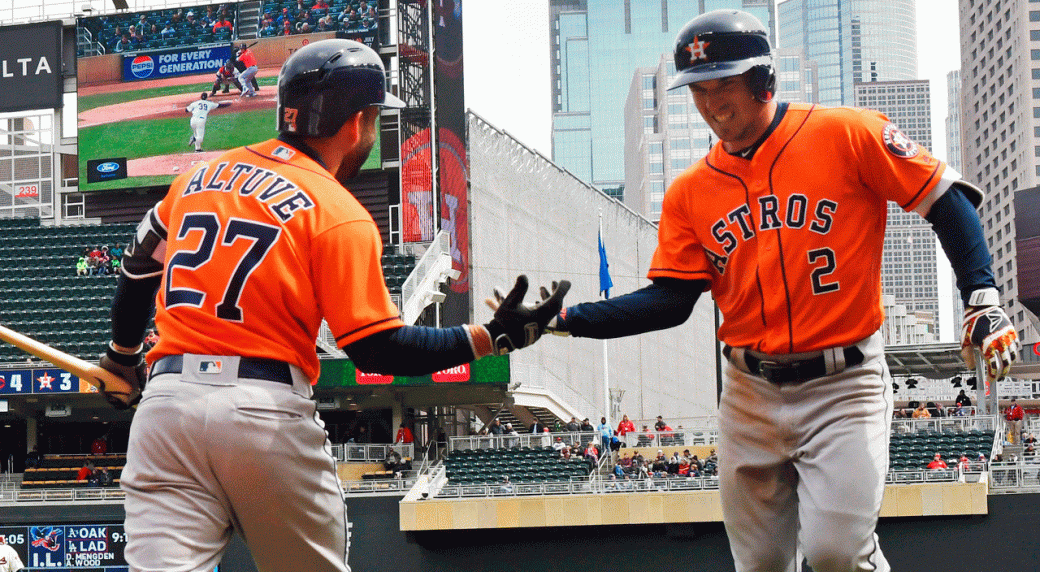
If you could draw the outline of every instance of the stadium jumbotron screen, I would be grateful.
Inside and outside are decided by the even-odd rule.
[[[275,136],[276,76],[283,61],[295,50],[311,42],[333,37],[349,38],[374,46],[379,38],[376,0],[308,0],[308,9],[298,10],[296,1],[267,0],[261,4],[260,17],[239,15],[240,4],[217,4],[116,14],[79,19],[78,97],[79,188],[82,192],[166,185],[197,162],[211,160],[227,149],[265,140]],[[248,78],[250,57],[237,55],[244,44],[257,64],[252,98],[249,87],[239,81],[244,72]],[[187,109],[205,93],[207,100],[221,105],[199,119],[198,114]],[[378,142],[363,169],[378,169],[381,164]],[[201,142],[194,134],[202,133]]]

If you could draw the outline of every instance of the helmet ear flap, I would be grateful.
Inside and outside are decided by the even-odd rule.
[[[760,65],[752,68],[749,72],[748,80],[750,89],[757,100],[766,103],[772,100],[776,92],[776,77],[772,66]]]

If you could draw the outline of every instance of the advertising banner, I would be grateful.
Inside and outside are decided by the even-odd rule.
[[[33,109],[53,109],[62,107],[62,102],[61,21],[48,22],[0,27],[0,113]]]
[[[127,55],[123,57],[123,80],[128,81],[146,80],[186,75],[194,75],[206,72],[216,72],[231,56],[230,46],[207,47],[187,46],[180,48],[162,51]]]

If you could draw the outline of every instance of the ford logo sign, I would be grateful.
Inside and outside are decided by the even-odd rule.
[[[116,162],[106,162],[100,164],[96,167],[97,171],[101,173],[110,173],[118,170],[120,165]]]

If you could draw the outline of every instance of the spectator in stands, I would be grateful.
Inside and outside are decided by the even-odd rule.
[[[317,0],[312,7],[313,10],[329,10],[329,4],[323,0]]]
[[[969,411],[964,405],[960,404],[956,404],[955,408],[951,415],[951,416],[960,417],[969,416]]]
[[[331,17],[327,15],[322,17],[318,21],[317,30],[315,30],[319,32],[332,31],[336,30]]]
[[[627,473],[632,471],[633,464],[633,460],[629,453],[625,453],[618,461],[621,466]]]
[[[590,422],[589,418],[585,418],[582,422],[580,430],[583,432],[594,432],[595,429]]]
[[[140,36],[142,36],[149,30],[151,26],[148,21],[145,14],[141,14],[137,22],[133,25],[132,29]]]
[[[1005,411],[1005,417],[1012,444],[1019,444],[1021,440],[1022,424],[1024,417],[1024,411],[1022,407],[1017,404],[1017,398],[1012,397],[1010,406]]]
[[[293,29],[291,21],[287,19],[283,21],[283,27],[280,35],[285,36],[289,36],[294,34],[294,29]]]
[[[271,37],[277,35],[277,31],[272,22],[268,22],[261,27],[260,33],[261,37]]]
[[[971,399],[966,394],[964,389],[961,389],[958,395],[955,400],[955,405],[961,405],[965,407],[971,407],[972,403]]]
[[[500,436],[504,433],[504,429],[499,418],[495,418],[491,423],[489,427],[489,433],[493,436]]]
[[[569,432],[579,432],[581,429],[581,424],[577,421],[576,417],[572,416],[571,420],[567,424],[565,429]]]
[[[629,433],[635,433],[635,428],[633,423],[629,418],[627,414],[624,414],[621,421],[620,421],[616,432],[619,437],[623,437]]]
[[[561,436],[557,436],[552,444],[553,450],[558,454],[563,454],[560,452],[568,447],[563,441]]]
[[[106,438],[107,434],[106,435],[102,435],[95,438],[91,445],[91,454],[96,456],[105,455],[107,452],[108,443]]]
[[[563,432],[565,427],[559,418],[554,418],[553,424],[551,432],[556,433]]]
[[[281,13],[277,17],[275,20],[275,26],[278,28],[282,28],[285,22],[289,22],[290,26],[294,20],[295,14],[290,13],[288,8],[283,8]]]
[[[506,437],[505,442],[505,447],[510,448],[515,447],[519,445],[519,434],[516,430],[510,423],[506,423],[503,434]]]
[[[638,435],[637,446],[649,446],[653,444],[654,438],[654,433],[650,431],[649,427],[646,425],[642,425],[642,430],[639,436]]]
[[[76,272],[77,276],[84,276],[88,274],[87,257],[83,256],[77,257],[76,266]]]
[[[185,19],[185,23],[190,33],[194,34],[198,30],[201,28],[201,24],[199,20],[196,19],[194,12],[189,10],[186,15]]]
[[[222,17],[217,21],[213,24],[213,31],[215,35],[219,30],[227,28],[228,32],[233,32],[233,27],[232,23],[225,18]]]
[[[621,463],[616,461],[612,469],[612,477],[616,477],[617,479],[621,479],[625,477],[625,473],[624,468],[619,464]]]
[[[915,419],[923,419],[930,418],[931,416],[930,412],[925,408],[925,404],[921,403],[914,411],[912,417]]]
[[[77,474],[76,481],[84,481],[88,479],[92,474],[95,467],[92,461],[84,461],[82,466],[79,470]]]
[[[101,467],[96,473],[97,482],[99,486],[103,487],[112,486],[113,484],[113,480],[111,475],[106,467]]]
[[[410,444],[414,442],[414,437],[412,432],[403,421],[399,426],[396,436],[395,440],[395,444]]]
[[[530,427],[530,433],[533,435],[541,435],[548,428],[536,418]]]
[[[930,470],[941,470],[949,468],[943,460],[940,453],[935,453],[932,461],[928,464],[927,468]]]
[[[200,20],[204,25],[209,26],[214,24],[219,21],[219,17],[214,11],[213,6],[206,6],[206,13],[201,16]]]
[[[499,492],[506,494],[512,494],[514,491],[514,487],[508,475],[505,475],[502,477],[502,481],[499,487]]]
[[[1029,433],[1028,435],[1023,441],[1024,444],[1029,445],[1031,444],[1034,445],[1037,443],[1037,439],[1033,433]]]
[[[175,26],[180,23],[183,22],[185,17],[182,9],[178,8],[170,18],[170,22],[174,24]]]
[[[571,447],[565,445],[560,451],[561,459],[565,460],[565,461],[569,460],[572,456],[572,451]]]
[[[667,472],[667,459],[663,451],[664,450],[659,449],[654,460],[651,465],[651,469],[654,473],[663,472]]]
[[[929,401],[926,405],[931,416],[931,417],[935,418],[944,417],[943,413],[941,409],[935,402]]]
[[[957,465],[959,470],[963,472],[970,470],[970,461],[966,455],[962,455],[958,461]]]
[[[663,416],[659,415],[656,420],[654,427],[655,427],[655,431],[662,431],[666,430],[667,426],[663,419]]]
[[[350,15],[352,11],[349,4],[346,4],[341,11],[337,17],[341,24],[345,25],[349,21]]]
[[[163,39],[171,38],[175,36],[176,32],[172,23],[169,21],[159,33],[159,36]]]
[[[605,417],[601,417],[601,421],[596,429],[600,434],[602,446],[600,450],[605,453],[609,452],[611,449],[611,443],[613,436],[613,428],[607,422]]]
[[[401,464],[402,458],[396,451],[390,450],[386,458],[383,462],[384,470],[389,471],[396,472]]]
[[[1023,457],[1035,457],[1035,446],[1032,444],[1027,444],[1023,452]]]
[[[128,51],[132,51],[134,47],[133,43],[131,43],[129,35],[124,33],[121,37],[121,39],[117,42],[113,48],[113,52],[119,53]]]
[[[586,446],[583,453],[586,460],[590,461],[590,467],[595,468],[598,464],[599,452],[596,447],[593,441],[589,441]]]

